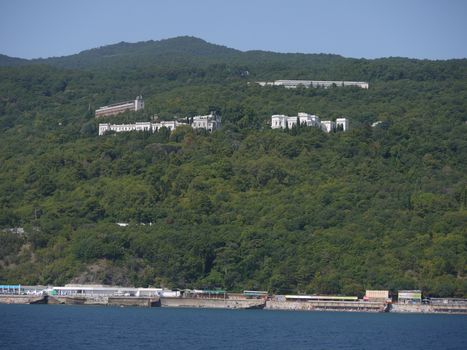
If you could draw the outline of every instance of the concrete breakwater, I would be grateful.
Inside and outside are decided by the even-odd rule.
[[[213,308],[236,309],[263,309],[266,305],[266,301],[263,299],[238,299],[204,298],[188,298],[166,297],[160,297],[160,305],[163,307],[176,307],[199,308]]]
[[[280,301],[268,300],[266,303],[265,309],[270,310],[282,310],[305,311],[336,311],[359,312],[383,312],[388,311],[386,304],[379,302],[353,301],[309,301],[305,302],[299,301]]]
[[[47,302],[47,297],[41,295],[37,296],[33,295],[0,295],[0,303],[7,304],[46,304]]]
[[[124,296],[67,296],[45,295],[0,295],[0,303],[7,304],[52,304],[83,305],[153,307],[196,308],[243,309],[255,309],[301,311],[330,311],[353,312],[383,312],[406,313],[420,313],[467,314],[467,304],[450,304],[446,303],[432,304],[414,304],[374,302],[360,300],[356,301],[285,301],[260,299],[222,298],[173,297],[160,297],[156,296],[148,297]]]
[[[112,296],[114,297],[100,296],[92,297],[88,296],[84,297],[78,296],[47,296],[47,304],[56,304],[79,305],[93,305],[116,306],[126,306],[149,307],[155,307],[160,306],[160,301],[159,297],[128,297]]]
[[[399,313],[442,313],[463,314],[467,314],[467,305],[441,305],[413,304],[398,304],[396,303],[391,305],[390,312]]]

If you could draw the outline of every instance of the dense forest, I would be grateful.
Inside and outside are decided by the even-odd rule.
[[[257,51],[243,52],[207,43],[197,38],[183,37],[155,42],[121,43],[58,58],[23,60],[0,55],[0,284],[13,283],[29,284],[102,283],[122,285],[270,290],[275,293],[318,293],[362,295],[366,289],[420,289],[428,296],[467,296],[467,60],[430,61],[403,58],[353,59],[324,54],[283,54]],[[98,120],[111,122],[148,121],[156,115],[161,119],[184,118],[216,110],[222,117],[223,129],[211,133],[182,126],[171,133],[165,130],[155,133],[133,132],[98,136],[94,109],[105,104],[131,99],[142,93],[145,98],[145,110]],[[299,112],[314,113],[327,120],[346,115],[350,120],[350,131],[327,134],[315,128],[300,127],[287,130],[271,130],[268,122],[272,113],[295,115]],[[253,81],[271,79],[314,79],[370,81],[369,90],[348,87],[285,89],[281,87],[261,87]]]

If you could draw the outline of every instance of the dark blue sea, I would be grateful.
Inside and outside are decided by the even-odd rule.
[[[104,307],[48,305],[0,305],[0,349],[191,349],[407,349],[467,349],[467,316],[459,315],[387,314],[353,313],[295,312],[256,310],[230,310]]]

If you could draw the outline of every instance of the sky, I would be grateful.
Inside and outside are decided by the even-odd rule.
[[[241,50],[263,50],[281,52],[329,53],[358,58],[374,58],[396,56],[424,59],[467,58],[467,0],[225,0],[8,0],[0,0],[0,53],[13,57],[32,58],[69,55],[88,49],[124,41],[133,42],[164,39],[184,35],[199,37],[209,42]]]

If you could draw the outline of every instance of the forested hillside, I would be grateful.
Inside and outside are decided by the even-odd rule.
[[[334,55],[281,54],[257,51],[243,52],[207,43],[197,38],[182,37],[159,42],[121,43],[66,57],[26,61],[0,56],[0,71],[0,283],[43,284],[65,284],[73,281],[143,286],[194,287],[221,287],[230,290],[258,289],[276,292],[336,293],[362,295],[366,289],[422,289],[427,296],[466,296],[467,178],[467,60],[434,61],[392,58],[374,60],[350,59]],[[99,121],[147,121],[156,114],[163,119],[205,114],[213,110],[221,114],[224,128],[211,134],[182,127],[171,134],[165,130],[154,134],[133,132],[98,137],[94,109],[102,105],[134,98],[142,92],[147,107],[142,111],[105,118]],[[314,113],[327,120],[344,115],[350,119],[351,131],[327,134],[312,128],[271,131],[268,122],[273,113],[294,115],[298,112]],[[288,90],[280,87],[260,87],[252,82],[270,79],[317,79],[370,81],[370,89],[344,88]],[[8,229],[19,227],[26,231],[22,234]],[[129,222],[128,227],[118,227],[117,222]]]

